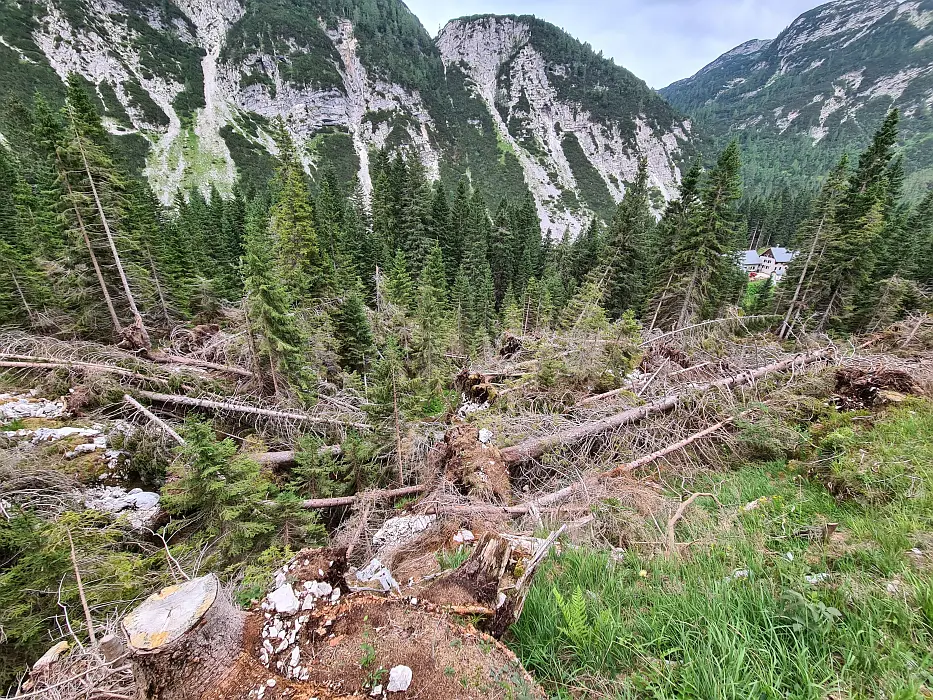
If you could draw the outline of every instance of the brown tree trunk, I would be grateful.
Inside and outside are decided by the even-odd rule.
[[[152,596],[125,618],[123,625],[129,644],[138,700],[199,700],[205,692],[218,686],[223,680],[243,651],[243,632],[247,615],[238,609],[222,590],[216,577],[212,574],[167,588]]]
[[[123,327],[118,317],[111,297],[107,289],[99,263],[95,254],[81,214],[73,193],[68,176],[60,159],[59,166],[67,192],[72,201],[72,208],[75,214],[77,223],[88,251],[98,281],[116,333],[122,335]]]
[[[567,445],[571,445],[620,427],[638,422],[650,416],[670,411],[688,397],[695,395],[694,391],[667,397],[646,405],[630,409],[618,414],[596,421],[565,430],[543,437],[530,439],[501,451],[501,456],[509,466],[535,459],[548,452]],[[729,389],[749,383],[767,375],[797,366],[805,366],[829,357],[834,352],[833,347],[802,355],[796,355],[785,360],[710,383],[696,389],[700,393],[722,388]]]
[[[92,193],[104,230],[110,248],[113,256],[130,309],[134,317],[134,324],[146,350],[151,347],[151,341],[140,313],[137,307],[127,279],[123,265],[106,215],[103,208],[85,152],[81,143],[81,137],[77,134],[76,141],[81,155]]]

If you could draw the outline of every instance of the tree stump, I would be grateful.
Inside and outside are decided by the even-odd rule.
[[[212,574],[170,587],[152,596],[124,619],[123,626],[127,639],[140,700],[198,700],[204,692],[221,682],[243,650],[243,630],[246,617],[220,589],[218,578]]]

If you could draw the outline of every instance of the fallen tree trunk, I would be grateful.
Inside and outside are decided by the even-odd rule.
[[[0,368],[23,369],[78,369],[97,372],[106,373],[147,382],[168,385],[168,380],[161,378],[148,376],[133,371],[110,365],[77,361],[55,360],[47,360],[43,358],[35,358],[25,359],[27,356],[12,356],[0,354],[0,364]],[[9,359],[19,357],[24,359]]]
[[[790,358],[697,387],[691,391],[661,399],[646,405],[629,409],[621,413],[542,437],[530,439],[501,451],[502,457],[508,465],[516,465],[539,457],[558,448],[578,443],[587,439],[642,420],[653,415],[665,413],[675,408],[686,399],[700,393],[718,389],[730,389],[750,383],[770,374],[797,367],[803,367],[832,356],[835,348],[827,348],[809,353],[797,355]]]
[[[241,376],[247,378],[251,378],[255,375],[250,371],[239,367],[219,364],[201,360],[175,355],[170,355],[159,352],[148,353],[148,358],[152,361],[161,364],[174,364],[201,368]]]
[[[123,394],[124,401],[143,414],[146,418],[159,427],[168,435],[180,445],[184,445],[185,441],[181,436],[164,421],[159,418],[140,403],[127,394]]]
[[[416,485],[392,490],[370,492],[353,496],[324,499],[310,499],[303,501],[302,507],[306,509],[324,509],[349,506],[364,498],[368,499],[383,500],[402,497],[424,493],[428,489],[428,485]]]
[[[346,421],[334,418],[327,418],[311,416],[304,414],[257,407],[233,402],[194,398],[182,395],[173,395],[139,390],[138,395],[151,401],[198,408],[260,416],[290,420],[298,422],[324,424],[358,428],[362,430],[368,430],[372,427],[364,423]]]
[[[279,466],[291,465],[296,463],[296,452],[292,450],[287,451],[281,451],[261,453],[255,453],[248,456],[255,461],[262,465]],[[320,447],[317,452],[319,456],[331,455],[336,457],[342,455],[342,447],[338,445]]]
[[[443,510],[450,513],[461,512],[475,514],[479,511],[493,515],[524,515],[549,506],[571,497],[580,492],[585,492],[602,481],[607,481],[639,469],[665,457],[682,450],[700,440],[718,432],[733,422],[734,418],[729,418],[651,454],[619,466],[611,470],[585,478],[562,489],[514,506],[500,507],[489,505],[479,505],[453,506]]]

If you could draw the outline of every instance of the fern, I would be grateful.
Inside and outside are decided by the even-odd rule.
[[[589,624],[584,594],[582,589],[578,584],[569,600],[565,599],[557,589],[552,590],[565,625],[559,628],[561,633],[565,635],[576,650],[584,648],[588,643],[591,637],[591,629]]]

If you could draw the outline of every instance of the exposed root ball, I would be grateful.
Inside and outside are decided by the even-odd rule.
[[[437,457],[444,470],[445,478],[462,490],[463,494],[489,502],[508,503],[511,487],[508,469],[499,450],[491,444],[480,443],[478,427],[471,425],[459,425],[452,428],[446,433],[444,445],[440,449]]]

